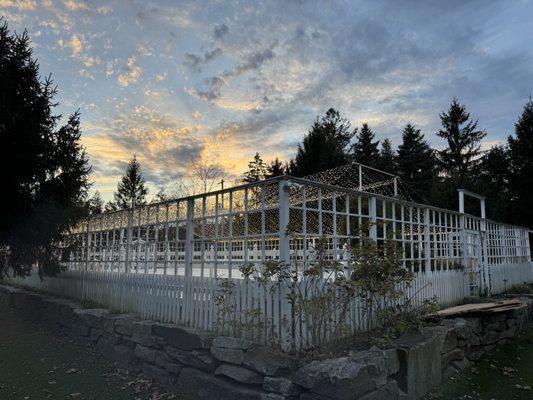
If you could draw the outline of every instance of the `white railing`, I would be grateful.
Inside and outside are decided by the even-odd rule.
[[[366,235],[379,243],[392,238],[401,249],[402,266],[415,273],[414,285],[409,289],[418,303],[437,295],[443,305],[458,303],[467,295],[482,292],[500,292],[515,284],[533,281],[528,230],[465,214],[410,202],[402,199],[284,176],[224,190],[102,215],[80,225],[65,237],[63,245],[65,272],[56,278],[48,278],[42,282],[35,276],[18,282],[60,295],[93,301],[121,311],[138,313],[143,317],[237,335],[241,334],[263,343],[278,343],[284,348],[302,349],[310,346],[311,321],[295,320],[286,296],[288,288],[275,284],[268,290],[242,276],[238,267],[250,264],[260,268],[268,261],[279,260],[302,272],[316,261],[315,243],[326,241],[326,257],[350,265],[357,257],[356,247]],[[352,334],[375,327],[375,319],[365,314],[357,297],[350,302],[345,322],[348,328],[344,334]],[[228,278],[232,285],[230,311],[217,301],[221,290],[221,278]]]

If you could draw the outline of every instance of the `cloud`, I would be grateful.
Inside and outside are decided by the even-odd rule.
[[[434,146],[440,143],[434,134],[439,124],[438,115],[455,95],[488,132],[487,143],[503,139],[509,134],[527,96],[533,91],[533,49],[530,45],[533,29],[530,3],[520,2],[505,4],[477,0],[444,2],[431,0],[414,4],[389,0],[344,2],[331,0],[326,7],[319,8],[311,1],[264,1],[245,6],[238,2],[216,2],[207,8],[195,1],[169,2],[102,2],[98,8],[89,0],[59,0],[55,2],[0,0],[0,4],[13,28],[20,32],[27,26],[44,72],[59,73],[63,107],[74,108],[82,104],[96,104],[95,108],[83,106],[83,121],[98,127],[85,131],[93,138],[91,156],[98,160],[95,169],[101,177],[119,176],[133,151],[138,153],[149,176],[160,182],[183,171],[184,159],[214,157],[238,177],[256,150],[269,156],[290,157],[315,117],[331,107],[337,108],[356,126],[369,120],[379,140],[389,136],[396,145],[402,128],[408,120],[417,124]]]
[[[215,26],[213,34],[215,39],[220,39],[226,35],[229,31],[229,29],[227,25],[226,24],[223,24]]]
[[[112,11],[112,9],[110,7],[106,6],[101,6],[96,9],[97,13],[101,15],[106,15]]]
[[[66,47],[70,48],[72,55],[72,57],[76,57],[83,51],[84,47],[82,40],[77,34],[72,34],[70,38],[68,41],[62,40],[64,39],[59,39],[57,43],[62,47]]]
[[[0,0],[0,7],[11,8],[13,8],[20,11],[35,10],[36,6],[36,2],[31,0]]]
[[[195,88],[197,89],[188,88],[186,92],[202,100],[213,101],[221,97],[222,93],[222,88],[232,80],[249,71],[258,69],[266,62],[274,58],[273,45],[272,47],[261,51],[256,51],[245,57],[244,62],[237,64],[233,69],[227,70],[220,76],[215,76],[204,79],[204,88]]]
[[[187,93],[196,96],[197,98],[209,101],[212,101],[220,97],[222,88],[225,84],[225,80],[220,77],[213,77],[207,78],[204,81],[206,88],[204,89],[194,89],[190,88],[186,89]]]
[[[156,77],[155,75],[156,81],[160,82],[166,80],[168,74],[169,73],[165,71],[165,72],[161,74],[157,74]]]
[[[215,59],[222,54],[222,48],[216,48],[211,50],[207,51],[202,55],[199,55],[188,53],[185,54],[185,59],[184,64],[194,70],[200,73],[202,65],[207,63]]]
[[[140,67],[134,65],[136,58],[133,56],[128,58],[127,65],[124,69],[124,72],[117,77],[117,81],[120,86],[125,87],[129,86],[129,85],[138,81],[140,77],[141,71],[142,71]]]
[[[64,0],[63,3],[66,8],[70,10],[87,10],[89,9],[88,5],[81,1],[75,0]]]

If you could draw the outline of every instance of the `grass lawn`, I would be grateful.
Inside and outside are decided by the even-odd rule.
[[[53,336],[53,331],[42,326],[21,320],[10,310],[0,307],[0,400],[75,399],[87,400],[94,399],[132,400],[137,399],[156,398],[147,381],[127,378],[124,374],[116,374],[112,365],[94,354],[90,349]],[[144,385],[151,391],[141,390],[139,385]]]
[[[438,399],[449,400],[453,399],[494,400],[529,400],[533,399],[533,326],[530,327],[510,343],[501,347],[486,355],[479,361],[449,380],[445,382],[430,394],[426,399]]]

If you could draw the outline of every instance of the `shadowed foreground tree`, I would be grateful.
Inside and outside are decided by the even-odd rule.
[[[80,143],[80,121],[78,112],[73,113],[62,126],[58,126],[61,116],[52,112],[56,104],[53,100],[57,90],[50,77],[40,80],[39,66],[33,56],[28,36],[25,31],[22,35],[10,34],[7,24],[0,19],[0,179],[2,183],[2,195],[0,199],[0,276],[8,272],[8,266],[15,275],[28,275],[33,265],[38,265],[40,275],[56,275],[60,270],[60,252],[56,245],[62,234],[88,213],[88,176],[90,169],[85,152]]]
[[[345,118],[341,117],[339,112],[332,108],[330,108],[324,117],[316,119],[309,132],[298,146],[296,157],[289,164],[289,174],[301,177],[346,164],[349,160],[346,150],[355,132],[350,130],[350,124]]]
[[[142,176],[140,163],[138,161],[135,154],[127,166],[127,167],[125,172],[117,186],[117,190],[114,194],[114,202],[106,204],[106,208],[108,211],[122,209],[126,209],[141,206],[146,204],[146,195],[148,194],[148,190],[145,186],[145,182]]]

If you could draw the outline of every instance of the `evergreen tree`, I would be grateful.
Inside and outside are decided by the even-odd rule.
[[[145,198],[148,192],[147,188],[145,188],[145,182],[142,176],[140,164],[137,159],[135,154],[127,167],[125,173],[117,186],[117,190],[114,195],[114,202],[117,209],[126,209],[140,206],[146,204]]]
[[[247,183],[252,183],[264,180],[267,175],[267,167],[265,163],[261,158],[259,153],[256,153],[254,157],[248,164],[248,170],[249,171],[245,172],[243,181]]]
[[[515,136],[508,136],[510,167],[511,174],[510,179],[510,190],[512,198],[513,221],[518,224],[526,226],[533,230],[533,102],[531,97],[524,107],[522,114],[515,125]]]
[[[353,157],[354,161],[368,166],[375,167],[379,164],[379,151],[378,149],[379,141],[373,141],[375,136],[368,124],[364,123],[360,131],[356,136],[356,141],[353,146]]]
[[[89,216],[94,216],[99,215],[102,213],[103,209],[103,202],[101,198],[100,194],[97,190],[92,197],[88,200],[88,208]]]
[[[285,174],[285,170],[281,161],[276,157],[276,159],[269,164],[267,168],[267,172],[266,177],[269,178],[279,176],[281,176]]]
[[[487,199],[487,213],[491,219],[495,219],[499,221],[510,221],[511,217],[511,200],[509,188],[509,178],[510,160],[507,147],[501,146],[493,146],[490,150],[483,158],[480,165],[480,175],[475,188],[476,192],[485,195]]]
[[[453,99],[448,111],[440,114],[441,123],[443,128],[437,132],[437,135],[447,141],[447,147],[443,150],[438,152],[438,158],[440,166],[446,177],[450,180],[452,185],[459,186],[467,186],[471,185],[482,153],[480,142],[486,136],[486,132],[477,129],[478,122],[470,119],[470,115],[466,110],[465,106],[460,104],[457,99]]]
[[[397,159],[398,165],[398,173],[402,180],[406,183],[424,198],[428,198],[431,192],[433,182],[436,175],[435,170],[435,161],[433,152],[429,145],[426,141],[423,134],[411,124],[407,124],[402,133],[402,142],[399,146]]]
[[[164,189],[164,188],[161,187],[152,200],[151,203],[157,203],[166,201],[169,198]]]
[[[0,277],[7,272],[17,275],[28,275],[33,265],[38,265],[40,275],[56,275],[60,270],[60,252],[56,245],[60,240],[63,233],[88,214],[88,176],[90,169],[85,152],[80,142],[80,122],[79,113],[72,114],[63,126],[57,126],[61,116],[54,114],[56,88],[50,77],[42,81],[40,77],[39,66],[33,56],[29,38],[25,32],[21,35],[11,34],[6,23],[0,17],[0,140],[0,180],[2,184],[2,195],[0,199]]]
[[[376,167],[381,170],[392,174],[396,174],[397,167],[397,163],[396,156],[392,148],[391,140],[387,138],[382,141],[381,146],[380,155]]]
[[[309,132],[298,146],[297,154],[294,160],[291,160],[289,166],[290,174],[301,177],[346,164],[350,160],[346,150],[355,132],[350,130],[350,124],[345,118],[341,117],[339,112],[331,107],[321,119],[317,117]]]

